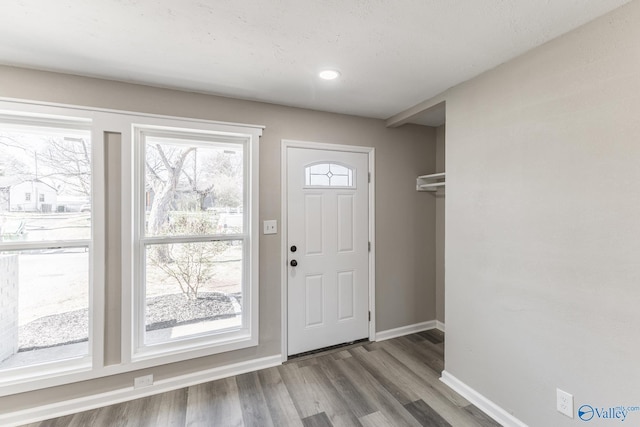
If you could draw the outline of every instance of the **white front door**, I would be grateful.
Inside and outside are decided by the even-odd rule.
[[[287,147],[287,195],[288,313],[288,355],[298,354],[307,351],[361,339],[369,336],[369,252],[368,153]]]

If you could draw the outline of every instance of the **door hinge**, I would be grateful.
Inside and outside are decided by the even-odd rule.
[[[368,172],[368,181],[370,184],[371,180],[371,172]]]
[[[371,320],[371,313],[369,310],[368,315],[368,319],[370,323]]]
[[[368,245],[368,251],[371,252],[371,243],[369,240]]]

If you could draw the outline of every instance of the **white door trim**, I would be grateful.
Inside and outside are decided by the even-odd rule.
[[[363,153],[368,154],[368,165],[370,176],[370,182],[368,195],[369,201],[369,216],[368,220],[369,240],[371,244],[371,249],[369,253],[369,310],[371,314],[371,319],[369,323],[369,340],[375,341],[375,230],[375,147],[358,146],[324,143],[282,139],[281,144],[281,276],[281,352],[283,362],[288,359],[288,335],[287,331],[288,301],[288,269],[287,262],[288,256],[287,213],[288,209],[287,148],[298,148]]]

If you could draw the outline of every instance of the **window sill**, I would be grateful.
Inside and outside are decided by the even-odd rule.
[[[223,338],[219,335],[210,335],[198,338],[195,338],[149,346],[140,349],[131,357],[131,363],[143,368],[182,361],[250,347],[254,347],[258,345],[257,333],[252,337],[250,332],[245,329],[229,334]]]

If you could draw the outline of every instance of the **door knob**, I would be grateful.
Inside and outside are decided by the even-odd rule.
[[[292,245],[290,249],[291,251],[292,252],[296,252],[297,250],[297,248],[294,244],[293,247]]]
[[[290,261],[290,265],[293,267],[296,267],[298,264],[296,260],[295,259]]]

